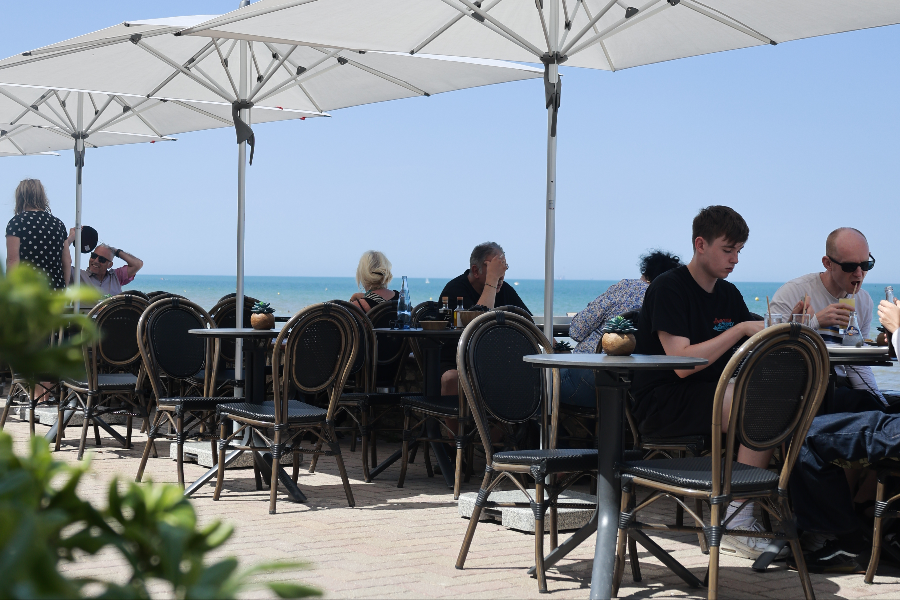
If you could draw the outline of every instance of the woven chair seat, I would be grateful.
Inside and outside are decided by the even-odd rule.
[[[634,476],[660,483],[680,487],[703,490],[712,490],[712,457],[694,457],[662,460],[645,460],[622,463],[619,469],[620,473]],[[736,462],[733,466],[732,479],[732,491],[737,492],[762,492],[776,489],[779,477],[778,473]]]
[[[217,408],[217,415],[222,416],[236,417],[265,422],[275,422],[274,403],[268,402],[261,404],[229,402],[225,404],[220,404]],[[299,423],[308,422],[315,423],[324,421],[328,410],[297,401],[288,401],[288,413],[286,421],[290,423]]]
[[[401,399],[401,405],[422,412],[433,415],[448,417],[459,417],[459,396],[455,395],[435,396],[403,396]]]
[[[235,398],[229,397],[170,397],[159,399],[158,405],[161,407],[168,407],[181,405],[185,410],[194,411],[215,410],[220,404],[234,402]]]
[[[493,462],[521,465],[526,465],[539,468],[544,474],[561,473],[596,470],[598,466],[598,460],[597,449],[556,449],[554,450],[530,450],[506,451],[493,454]]]
[[[137,383],[137,376],[130,373],[118,373],[116,374],[102,374],[98,375],[98,387],[100,391],[133,390]],[[87,389],[88,383],[86,377],[81,377],[74,379],[69,379],[65,380],[65,384],[78,388]]]
[[[340,405],[352,405],[387,406],[400,405],[402,398],[409,394],[393,393],[346,393],[341,395],[339,402]]]

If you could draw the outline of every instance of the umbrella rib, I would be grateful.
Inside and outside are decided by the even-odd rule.
[[[560,47],[564,46],[570,32],[572,24],[577,16],[581,6],[584,5],[585,11],[590,20],[591,16],[586,5],[586,0],[577,0],[573,11],[571,17],[567,17],[566,24],[560,40]]]
[[[12,139],[8,136],[6,138],[9,143],[15,147],[20,153],[23,156],[27,154],[22,147],[21,147]]]
[[[186,67],[194,63],[199,63],[206,59],[212,51],[213,42],[212,40],[189,59],[185,62],[184,66]],[[174,79],[181,71],[176,70],[161,83],[147,94],[148,97],[154,96],[164,87]]]
[[[409,53],[413,55],[417,53],[439,36],[449,29],[452,26],[464,18],[467,14],[461,13],[454,17],[444,25],[435,31],[422,42],[413,48]],[[491,6],[498,4],[502,0],[496,0]]]
[[[229,103],[235,100],[228,97],[221,88],[218,90],[214,87],[201,79],[188,70],[155,49],[143,42],[143,40],[137,40],[136,45],[170,66],[178,70],[192,80],[206,88],[210,91],[225,98]]]
[[[298,73],[293,72],[282,64],[282,67],[290,74],[289,78],[261,97],[255,100],[255,102],[261,102],[279,93],[292,84],[296,82],[316,108],[320,113],[321,110],[305,89],[300,86],[301,77],[306,76],[305,81],[320,73],[320,72],[310,74],[310,71],[340,53],[342,49],[330,50],[328,55],[313,63]],[[300,68],[294,61],[286,60],[287,64],[291,65],[296,70]],[[274,49],[267,43],[267,47],[274,52]],[[329,70],[336,66],[332,66],[322,72]]]
[[[235,15],[238,11],[213,19],[203,24],[181,30],[175,35],[189,35],[241,21],[247,18],[255,17],[317,1],[318,0],[295,0],[273,7],[269,7],[262,9],[257,9],[251,8],[243,11],[243,14]]]
[[[256,69],[257,77],[262,76],[262,72],[260,68],[255,54],[255,50],[253,48],[253,43],[248,41],[248,45],[253,65]],[[252,78],[252,72],[251,75]]]
[[[20,120],[31,111],[27,110],[29,109],[25,109],[16,117],[10,121],[10,125],[16,125],[18,122]]]
[[[614,72],[617,70],[614,64],[606,46],[605,41],[601,41],[600,44],[602,50],[612,72]]]
[[[77,129],[71,117],[68,112],[65,102],[59,95],[58,90],[54,90],[52,95],[56,98],[65,117],[71,127],[73,131]],[[48,103],[46,104],[52,111],[52,106]]]
[[[213,43],[220,59],[220,62],[227,75],[228,79],[234,93],[235,98],[239,97],[239,93],[231,75],[230,70],[228,66],[225,58],[222,54],[217,39],[213,39]]]
[[[187,109],[191,110],[214,120],[219,121],[228,125],[233,125],[233,121],[220,117],[214,114],[208,112],[201,109],[200,108],[179,100],[169,100],[169,102],[172,102],[177,105]]]
[[[134,116],[128,113],[116,114],[99,125],[96,128],[90,129],[94,122],[85,130],[90,133],[95,133],[98,131],[104,130],[111,126],[128,119]],[[107,100],[100,114],[95,118],[95,122],[99,118],[115,98],[115,95],[110,95]]]
[[[98,113],[98,111],[97,106],[92,93],[88,92],[88,94],[87,94],[95,113],[95,118]]]
[[[684,6],[700,14],[747,35],[755,38],[765,43],[774,45],[776,42],[767,36],[749,27],[727,15],[698,2],[689,2],[685,1]]]
[[[113,100],[114,96],[109,94],[106,101],[103,105],[101,109],[97,110],[95,104],[95,113],[94,117],[91,121],[85,128],[85,132],[92,132],[91,129],[96,121],[100,118],[105,111]],[[119,117],[115,117],[114,119]]]
[[[141,113],[137,108],[129,105],[128,102],[119,96],[115,96],[116,102],[123,106],[123,108],[128,108],[129,113],[133,115],[137,118],[152,131],[156,134],[157,137],[164,137]],[[152,105],[149,109],[156,105]]]
[[[617,0],[611,0],[595,15],[591,17],[586,6],[585,9],[589,17],[589,21],[562,50],[562,55],[567,55],[569,49],[585,36],[589,30],[594,29],[595,35],[601,35],[599,31],[597,31],[596,26],[599,20],[603,18],[613,6],[617,4]]]
[[[535,7],[538,13],[543,33],[545,38],[545,42],[549,52],[551,46],[549,38],[549,34],[543,12],[542,6],[542,2],[535,2]],[[550,0],[555,1],[557,0]]]
[[[249,100],[253,100],[257,94],[271,79],[275,75],[279,69],[290,56],[297,48],[296,44],[295,46],[291,46],[290,50],[287,51],[284,56],[280,58],[275,66],[269,70],[266,76],[257,84],[249,95]]]
[[[60,123],[56,123],[49,116],[39,112],[36,107],[45,102],[50,93],[49,91],[47,92],[32,105],[28,104],[11,94],[1,87],[0,88],[0,93],[21,106],[26,109],[26,111],[34,113],[42,119],[61,129],[65,130],[65,126]]]
[[[346,63],[387,81],[405,88],[419,95],[430,96],[430,94],[412,84],[362,64],[344,57]]]
[[[319,112],[324,112],[323,110],[315,100],[310,92],[303,86],[302,82],[297,81],[297,86],[304,94],[310,102],[315,108]]]
[[[651,0],[639,10],[638,14],[630,18],[623,18],[608,27],[592,38],[582,43],[574,48],[570,47],[576,42],[571,42],[564,52],[568,56],[576,54],[602,41],[660,13],[673,7],[668,2],[664,2],[659,6],[654,7],[655,4],[660,4],[661,0]]]
[[[41,100],[41,106],[46,106],[57,118],[62,124],[63,119],[57,110],[48,101],[50,96],[52,96],[55,91],[54,89],[51,93]],[[73,125],[70,130],[72,133],[76,132]],[[64,122],[61,128],[65,130],[66,128]],[[69,118],[70,126],[72,121]],[[40,114],[38,110],[38,114]]]
[[[475,5],[469,0],[455,0],[485,19],[478,22],[520,46],[537,57],[540,57],[545,53],[517,34]],[[468,16],[468,13],[462,8],[454,4],[453,0],[442,0],[444,3]],[[489,22],[493,28],[487,26]]]

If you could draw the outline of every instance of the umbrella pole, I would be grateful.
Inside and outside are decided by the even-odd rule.
[[[82,91],[77,94],[77,130],[75,141],[76,179],[75,210],[75,224],[74,280],[74,286],[77,291],[80,286],[81,275],[82,223],[82,173],[84,161],[83,116],[83,104],[84,100]],[[80,310],[80,299],[76,299],[74,308],[76,315]],[[64,277],[67,281],[71,273],[65,273]],[[70,250],[66,248],[66,253]]]
[[[246,141],[239,143],[237,229],[237,283],[235,300],[236,304],[236,328],[244,328],[243,317],[244,295],[244,257],[245,223],[246,162]],[[248,53],[247,42],[240,40],[239,100],[245,100],[248,90],[248,72],[247,65]],[[235,378],[240,384],[244,379],[242,355],[242,340],[237,338],[235,348]],[[245,393],[245,388],[236,386],[234,392],[235,397],[243,397]],[[249,109],[241,109],[241,118],[245,123],[249,121]]]
[[[548,340],[552,340],[553,336],[554,265],[555,247],[555,222],[556,188],[557,145],[555,126],[557,108],[554,102],[548,109],[547,164],[546,217],[545,248],[544,322],[544,333]],[[554,63],[545,67],[552,82],[554,75],[558,79],[558,66]]]

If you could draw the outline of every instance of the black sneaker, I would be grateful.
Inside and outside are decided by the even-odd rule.
[[[858,574],[865,573],[865,567],[860,565],[859,554],[846,550],[838,540],[829,540],[820,548],[810,553],[805,553],[804,558],[808,572],[816,574],[829,574],[833,573],[848,574]],[[787,560],[787,567],[797,571],[796,561],[792,555]]]

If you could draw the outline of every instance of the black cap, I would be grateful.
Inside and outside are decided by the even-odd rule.
[[[98,234],[96,230],[89,226],[83,226],[81,236],[81,253],[88,253],[94,250],[98,242]]]

